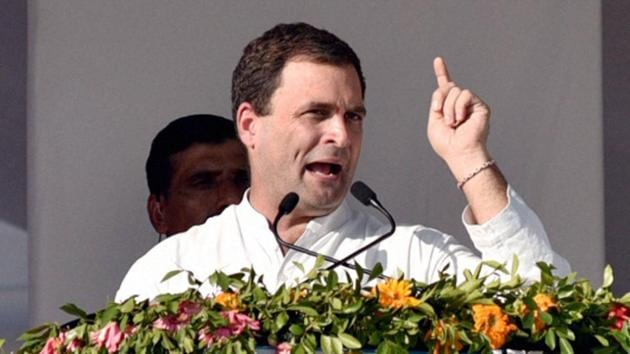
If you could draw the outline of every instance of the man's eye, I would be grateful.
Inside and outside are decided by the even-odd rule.
[[[193,185],[200,188],[213,188],[215,185],[216,184],[214,180],[212,179],[200,178],[202,179],[198,179],[193,182]]]
[[[361,121],[364,119],[363,115],[357,113],[349,112],[347,114],[346,112],[346,117],[348,120],[355,121]]]

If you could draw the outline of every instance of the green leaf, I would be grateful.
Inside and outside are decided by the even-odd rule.
[[[342,343],[346,348],[353,349],[360,349],[362,346],[361,342],[353,336],[349,334],[343,333],[339,333],[338,336]]]
[[[161,282],[164,282],[179,274],[180,273],[184,272],[184,270],[174,270],[169,272],[162,278]]]
[[[86,312],[75,305],[71,303],[68,303],[60,307],[60,309],[67,313],[71,315],[81,317],[79,318],[84,319],[88,316]]]
[[[301,344],[299,344],[294,348],[293,353],[296,354],[307,354],[306,350],[305,349],[305,345]]]
[[[574,352],[572,346],[568,340],[562,337],[559,337],[560,346],[560,350],[562,354],[574,354]]]
[[[604,270],[604,277],[602,287],[604,288],[608,288],[613,285],[614,277],[612,268],[610,265],[606,265],[605,269]]]
[[[111,321],[118,316],[120,312],[116,306],[110,306],[104,311],[100,317],[101,321],[105,324]]]
[[[620,302],[627,306],[630,306],[630,292],[629,292],[624,295],[624,296],[619,299]]]
[[[342,309],[342,312],[345,314],[349,314],[354,313],[360,310],[364,303],[362,299],[359,299],[356,303],[349,305]]]
[[[300,270],[303,274],[305,273],[305,269],[303,265],[300,262],[294,261],[292,262],[294,266]]]
[[[28,330],[23,334],[39,334],[43,331],[46,330],[48,333],[53,325],[54,324],[48,323],[41,325]]]
[[[321,335],[320,341],[320,345],[322,349],[322,351],[326,354],[333,354],[332,342],[331,337],[325,335]]]
[[[279,330],[283,327],[285,326],[289,319],[289,316],[285,311],[281,312],[276,316],[275,323],[276,329]]]
[[[553,318],[548,312],[542,311],[540,313],[540,317],[545,324],[550,324],[553,322]]]
[[[181,342],[181,343],[186,353],[192,353],[194,350],[194,342],[191,337],[185,336]]]
[[[332,308],[336,311],[340,311],[341,310],[343,305],[341,300],[340,299],[335,297],[336,298],[332,298],[331,303]]]
[[[6,341],[5,339],[1,339],[0,337],[0,349],[3,347]]]
[[[296,336],[299,336],[303,334],[304,332],[304,328],[302,325],[298,324],[293,324],[289,327],[289,331]]]
[[[356,275],[358,281],[360,284],[362,280],[364,275],[364,270],[362,266],[361,266],[355,261],[354,263],[355,267]]]
[[[343,346],[342,342],[339,338],[335,337],[331,337],[331,339],[333,354],[343,354]]]
[[[120,304],[120,311],[123,313],[128,313],[132,312],[135,306],[135,298],[133,297],[124,302],[121,306]]]
[[[604,337],[596,334],[595,337],[604,347],[608,347],[610,344],[608,340]]]
[[[379,277],[383,272],[383,267],[380,263],[376,263],[376,265],[372,268],[371,273],[368,278],[368,281],[370,281]]]
[[[408,354],[408,351],[403,347],[389,340],[384,340],[378,345],[377,349],[376,354]]]
[[[508,273],[506,268],[504,264],[493,260],[486,260],[481,263],[492,268],[493,269],[507,274]]]
[[[320,314],[314,309],[310,307],[306,306],[296,305],[292,305],[287,308],[288,310],[297,311],[301,312],[309,316],[317,317]]]
[[[549,330],[545,335],[545,343],[549,349],[554,350],[556,346],[556,336],[554,330]]]
[[[512,260],[511,273],[513,275],[519,274],[518,273],[519,263],[519,259],[517,255],[515,253]]]
[[[423,302],[415,308],[419,309],[418,310],[431,317],[435,317],[437,315],[436,314],[432,306],[427,303]]]

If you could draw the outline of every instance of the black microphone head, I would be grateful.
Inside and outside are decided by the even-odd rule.
[[[369,205],[371,200],[377,200],[376,195],[374,191],[364,183],[360,181],[356,181],[351,187],[351,194],[362,203],[365,205]]]
[[[285,196],[280,203],[278,209],[279,215],[285,215],[291,213],[294,209],[298,203],[299,199],[299,198],[298,194],[294,192],[291,192],[286,195]]]

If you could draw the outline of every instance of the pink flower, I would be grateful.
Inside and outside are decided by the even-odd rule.
[[[260,331],[260,321],[254,320],[250,317],[235,310],[231,310],[229,311],[222,311],[221,314],[229,322],[228,326],[219,328],[212,332],[206,327],[199,332],[199,341],[209,346],[216,342],[222,343],[232,337],[237,336],[244,332],[247,328],[256,331]]]
[[[189,301],[184,301],[179,304],[178,315],[170,315],[163,317],[159,318],[153,322],[154,328],[168,331],[169,332],[175,332],[186,326],[192,318],[195,315],[201,311],[202,307],[200,304]]]
[[[178,318],[174,315],[159,318],[153,322],[153,327],[157,329],[165,330],[169,332],[175,332],[184,327],[184,322],[178,320]]]
[[[105,327],[98,331],[91,333],[90,337],[93,342],[100,348],[106,347],[109,353],[113,353],[118,351],[124,339],[131,334],[135,333],[136,328],[129,326],[126,328],[125,332],[121,331],[119,325],[115,322],[109,322]]]
[[[226,327],[220,328],[213,332],[206,327],[199,332],[199,341],[207,346],[209,346],[216,342],[221,343],[226,341],[231,335],[231,330]]]
[[[208,329],[207,327],[199,331],[199,336],[198,334],[199,341],[207,346],[209,346],[214,342],[214,338],[212,334]]]
[[[57,337],[53,337],[49,338],[40,352],[40,354],[56,354],[61,353],[61,350],[65,339],[65,335],[66,334],[62,333]]]
[[[192,317],[200,312],[202,308],[201,304],[190,301],[183,301],[179,306],[179,313],[178,320],[182,322],[188,322]]]
[[[240,313],[236,310],[231,310],[229,311],[222,311],[221,315],[229,321],[229,327],[233,335],[239,335],[248,328],[256,331],[260,330],[260,321],[254,320],[250,317],[244,314]]]
[[[67,345],[67,350],[71,352],[76,352],[80,350],[85,344],[82,340],[75,338]]]
[[[291,354],[291,350],[292,348],[291,344],[287,342],[282,342],[284,343],[280,343],[276,348],[276,354]]]

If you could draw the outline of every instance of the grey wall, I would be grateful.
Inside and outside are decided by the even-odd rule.
[[[630,115],[630,57],[630,27],[626,16],[630,13],[630,2],[624,1],[607,1],[602,3],[602,14],[603,94],[604,153],[605,171],[605,238],[607,262],[611,263],[617,270],[615,274],[616,282],[615,288],[619,293],[630,290],[630,274],[628,266],[630,227],[628,220],[628,211],[627,202],[630,198],[630,125],[627,120]]]
[[[444,55],[456,80],[479,93],[494,108],[490,150],[511,182],[539,213],[557,250],[570,260],[579,273],[599,283],[604,261],[600,8],[597,2],[398,1],[394,2],[361,1],[329,2],[287,1],[248,2],[240,1],[71,1],[29,1],[29,188],[31,247],[31,323],[68,319],[56,309],[65,302],[72,302],[94,311],[111,298],[129,265],[155,242],[156,236],[148,223],[144,208],[146,193],[143,165],[153,134],[174,117],[198,111],[229,115],[230,74],[246,42],[277,22],[303,20],[328,29],[348,41],[362,58],[368,83],[365,145],[358,177],[371,184],[400,221],[428,224],[454,234],[468,243],[458,219],[464,202],[445,166],[431,151],[425,136],[425,121],[430,95],[434,87],[431,64],[434,55]]]
[[[28,315],[27,286],[28,279],[27,268],[28,263],[26,223],[26,63],[27,24],[26,3],[22,1],[9,1],[1,0],[0,5],[0,216],[0,337],[13,338],[26,327]]]

